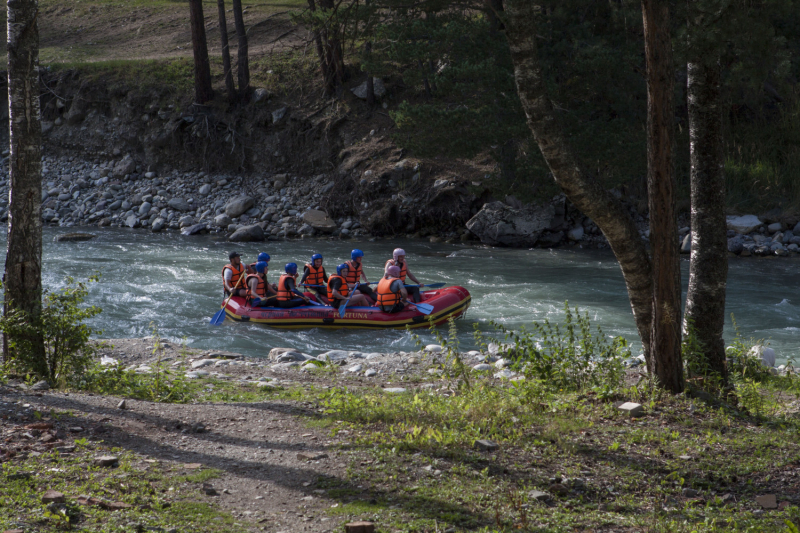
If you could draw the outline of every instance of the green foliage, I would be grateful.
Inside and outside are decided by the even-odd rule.
[[[456,323],[452,318],[448,320],[448,333],[446,337],[442,335],[438,328],[434,325],[433,318],[429,316],[430,327],[430,331],[434,334],[438,344],[442,346],[442,353],[445,358],[445,363],[442,369],[446,376],[457,379],[459,384],[469,388],[471,384],[470,377],[470,373],[471,369],[465,364],[461,356]],[[413,333],[411,329],[407,325],[407,330],[411,333],[416,345],[421,348],[423,344],[419,336]]]
[[[18,310],[12,310],[0,318],[0,331],[8,335],[10,360],[8,371],[24,375],[29,375],[48,380],[52,386],[63,385],[83,374],[90,365],[97,352],[98,346],[90,340],[92,335],[103,332],[94,329],[83,322],[98,315],[102,310],[96,306],[82,306],[89,292],[87,283],[99,282],[99,273],[90,277],[87,282],[77,282],[72,278],[67,278],[67,286],[54,292],[46,290],[44,294],[42,311],[40,317],[30,317]],[[45,340],[45,360],[42,361],[32,355],[29,339],[38,337]]]
[[[609,340],[599,327],[593,334],[588,313],[581,314],[577,307],[573,312],[565,302],[564,324],[552,324],[548,319],[543,323],[532,323],[530,331],[523,327],[519,332],[514,332],[495,322],[491,323],[498,332],[505,334],[507,356],[515,361],[515,367],[523,372],[527,379],[536,380],[552,390],[565,391],[582,391],[594,387],[617,387],[624,373],[623,359],[632,357],[626,339],[619,337]],[[476,330],[476,339],[484,345],[494,341]]]

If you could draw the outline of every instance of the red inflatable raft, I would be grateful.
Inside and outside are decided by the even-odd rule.
[[[269,307],[258,307],[252,308],[240,297],[234,297],[230,299],[226,308],[226,316],[236,321],[260,323],[275,327],[286,328],[308,328],[312,327],[335,328],[404,328],[408,326],[412,328],[425,327],[430,324],[429,319],[432,318],[435,324],[440,324],[451,318],[457,318],[465,313],[471,302],[471,296],[464,287],[449,287],[441,289],[421,292],[423,303],[435,306],[433,311],[428,317],[418,311],[407,308],[401,312],[392,314],[382,312],[378,307],[347,307],[344,318],[339,316],[339,311],[329,306],[305,306],[289,309]]]

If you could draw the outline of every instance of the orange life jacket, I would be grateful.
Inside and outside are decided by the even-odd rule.
[[[227,264],[222,270],[223,287],[225,287],[225,270],[229,268],[232,272],[232,276],[230,282],[230,287],[236,288],[240,278],[245,275],[245,268],[241,262],[238,269],[232,264]]]
[[[407,275],[407,263],[403,262],[400,273],[399,279],[404,282],[405,282]],[[388,266],[398,266],[395,261],[394,259],[391,259],[386,262],[385,268],[388,268]]]
[[[266,282],[264,278],[260,275],[256,274],[251,274],[246,277],[247,291],[247,299],[250,300],[257,298],[266,298],[267,294],[266,289]],[[253,293],[250,284],[251,279],[256,278],[258,281],[257,287],[255,293]]]
[[[295,295],[286,286],[286,281],[290,278],[295,279],[294,275],[287,274],[283,274],[280,278],[278,284],[277,296],[277,300],[282,301],[287,301],[293,299]]]
[[[344,296],[346,298],[349,294],[349,288],[347,284],[347,280],[343,277],[338,275],[331,275],[328,280],[327,289],[328,299],[332,301],[334,300],[334,296],[333,292],[332,283],[333,280],[338,279],[342,281],[342,285],[337,289],[340,295]]]
[[[391,284],[400,278],[384,278],[378,283],[377,290],[377,304],[378,306],[390,308],[401,301],[402,295],[399,290],[397,293],[391,292]]]
[[[359,283],[362,275],[363,265],[351,260],[352,261],[345,261],[348,266],[348,273],[346,277],[347,283],[352,284]]]
[[[317,268],[310,264],[306,264],[305,267],[309,270],[309,274],[306,278],[305,283],[309,285],[323,285],[325,272],[323,265]]]

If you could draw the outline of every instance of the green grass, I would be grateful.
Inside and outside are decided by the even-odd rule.
[[[151,528],[175,529],[179,531],[216,532],[239,532],[243,529],[231,516],[208,504],[196,501],[202,482],[218,476],[218,471],[204,469],[185,475],[175,475],[185,471],[179,466],[170,467],[154,462],[147,462],[135,455],[121,450],[110,450],[120,457],[119,466],[115,468],[92,467],[92,458],[103,449],[80,446],[76,453],[62,455],[55,451],[3,464],[0,470],[0,530],[19,528],[44,532],[51,532],[75,529],[97,532],[129,532]],[[122,502],[132,506],[128,509],[112,511],[97,505],[79,505],[76,498],[81,495],[97,498],[105,502]],[[49,506],[40,502],[44,492],[51,489],[63,493],[67,499],[64,506]]]

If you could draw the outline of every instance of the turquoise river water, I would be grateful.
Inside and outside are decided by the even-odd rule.
[[[436,244],[420,241],[336,241],[305,240],[231,245],[218,236],[184,236],[117,229],[96,230],[95,240],[77,243],[53,243],[53,237],[68,230],[45,229],[44,284],[50,289],[64,286],[66,276],[84,279],[96,270],[101,272],[102,282],[92,285],[89,302],[104,309],[92,325],[103,330],[103,338],[139,337],[151,334],[151,322],[163,337],[201,349],[226,349],[255,356],[264,355],[273,347],[290,346],[315,354],[334,348],[375,352],[413,351],[415,344],[409,332],[393,330],[280,330],[252,324],[226,322],[223,326],[211,327],[208,323],[221,304],[221,269],[231,248],[238,250],[251,263],[260,250],[272,255],[270,281],[275,281],[285,262],[305,263],[311,253],[322,252],[329,273],[356,247],[365,250],[365,272],[371,281],[377,281],[395,245],[406,249],[411,270],[422,282],[445,282],[466,287],[472,295],[472,304],[464,320],[458,320],[458,335],[464,351],[474,346],[473,324],[489,332],[491,319],[513,328],[535,321],[563,319],[564,301],[589,312],[590,318],[609,335],[622,335],[633,342],[636,355],[637,337],[621,273],[611,253],[578,249],[522,250],[491,248],[478,245]],[[728,323],[726,341],[734,334],[730,314],[734,314],[742,336],[768,340],[782,362],[800,355],[800,297],[791,284],[800,270],[800,259],[734,258],[730,264],[727,300]],[[688,260],[682,261],[684,291],[688,277]],[[433,334],[419,329],[423,342],[433,342]]]

